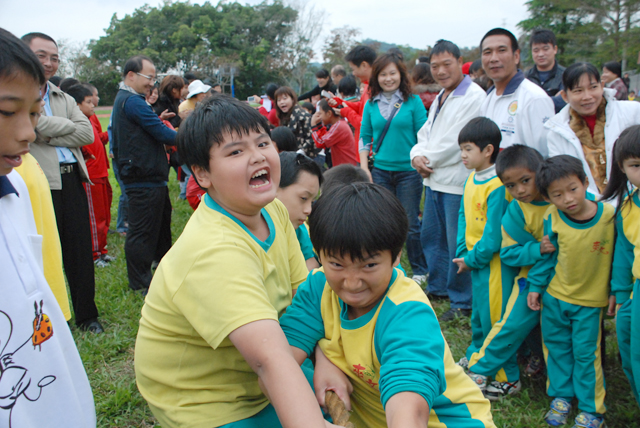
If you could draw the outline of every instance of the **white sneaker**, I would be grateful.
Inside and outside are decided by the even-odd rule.
[[[484,393],[487,388],[487,376],[482,375],[471,372],[468,372],[467,374],[479,388],[483,393]]]
[[[501,399],[504,397],[518,393],[521,389],[521,381],[519,380],[513,383],[493,381],[486,389],[485,397],[491,401],[496,401]]]
[[[468,359],[466,357],[462,357],[458,362],[456,362],[457,365],[463,367],[464,370],[468,369],[469,363]]]
[[[418,285],[422,285],[426,282],[428,275],[413,275],[412,278]]]

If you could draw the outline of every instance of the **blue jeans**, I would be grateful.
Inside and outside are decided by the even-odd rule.
[[[414,275],[426,275],[427,271],[427,264],[425,260],[420,239],[420,230],[421,228],[419,216],[420,203],[422,192],[422,179],[417,171],[388,171],[379,169],[374,167],[371,172],[374,183],[381,185],[392,192],[400,201],[407,213],[409,225],[409,230],[406,244],[408,258]]]
[[[471,309],[472,295],[472,286],[469,272],[457,274],[457,265],[451,261],[455,256],[457,244],[458,220],[459,212],[462,196],[458,195],[434,191],[425,186],[425,198],[422,221],[421,238],[422,247],[429,270],[428,291],[435,295],[449,297],[452,308]]]
[[[188,165],[181,165],[181,170],[185,173],[185,177],[184,181],[180,182],[180,190],[179,199],[185,200],[186,198],[186,192],[187,184],[191,175],[191,170],[186,166]]]
[[[119,169],[116,159],[112,159],[112,166],[114,173],[114,175],[119,185],[120,189],[120,195],[118,204],[118,208],[116,224],[116,231],[120,233],[126,233],[128,230],[128,201],[125,190],[124,191],[124,186],[120,178]]]

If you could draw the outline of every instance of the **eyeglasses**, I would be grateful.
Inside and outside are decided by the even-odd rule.
[[[41,53],[37,53],[36,55],[39,60],[42,61],[48,59],[51,63],[55,64],[60,62],[60,60],[58,56],[48,56],[45,54]]]
[[[152,83],[156,83],[157,80],[156,79],[154,76],[148,76],[138,72],[136,72],[136,74],[147,79]]]

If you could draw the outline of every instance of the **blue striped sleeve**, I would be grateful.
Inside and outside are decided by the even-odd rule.
[[[326,279],[323,272],[317,269],[309,273],[307,280],[298,287],[297,292],[291,304],[279,321],[282,329],[290,345],[298,348],[306,352],[308,356],[311,356],[317,342],[325,336],[324,324],[321,313],[321,302],[323,293],[326,283]]]
[[[634,283],[632,271],[634,260],[634,247],[627,238],[624,233],[622,217],[619,212],[616,221],[616,229],[617,235],[615,243],[612,269],[611,288],[611,293],[616,295],[616,304],[621,304],[629,300]]]
[[[445,343],[435,313],[427,303],[415,301],[405,302],[397,305],[387,298],[381,308],[374,335],[374,348],[381,365],[379,385],[382,405],[386,406],[387,401],[394,395],[401,392],[413,392],[423,396],[431,409],[436,398],[446,390],[444,359]]]
[[[500,252],[502,240],[502,232],[501,221],[507,207],[508,203],[505,196],[505,189],[503,185],[491,192],[487,199],[487,218],[482,237],[474,246],[472,250],[465,256],[465,262],[471,269],[481,269],[489,264],[494,254]]]

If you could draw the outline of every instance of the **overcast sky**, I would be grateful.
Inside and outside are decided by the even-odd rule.
[[[450,40],[462,47],[477,45],[485,32],[494,27],[503,26],[520,36],[516,24],[528,16],[524,0],[405,0],[299,0],[326,11],[327,16],[325,30],[317,46],[321,46],[321,41],[328,35],[328,30],[346,25],[361,29],[361,39],[370,38],[390,43],[407,44],[416,48],[425,48],[442,38]],[[88,41],[103,36],[113,14],[121,18],[145,4],[159,5],[161,1],[127,0],[0,0],[0,27],[7,29],[19,37],[28,32],[35,31],[47,33],[55,39],[65,39],[76,42]],[[259,4],[261,0],[243,0],[239,3]],[[205,3],[199,0],[191,3]]]

